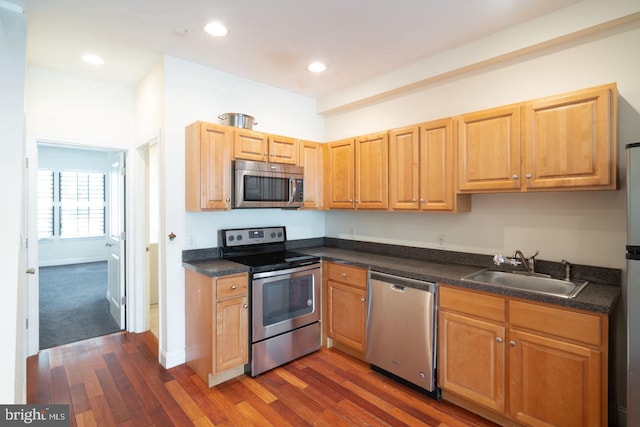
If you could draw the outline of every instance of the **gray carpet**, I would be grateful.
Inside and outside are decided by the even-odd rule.
[[[40,350],[112,333],[121,330],[110,314],[109,304],[106,299],[107,283],[107,261],[48,267],[39,268]]]

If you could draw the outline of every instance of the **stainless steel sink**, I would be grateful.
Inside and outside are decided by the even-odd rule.
[[[575,298],[589,282],[587,281],[570,281],[555,279],[548,276],[534,273],[527,273],[523,274],[510,272],[485,269],[462,277],[462,280],[486,285],[490,285],[521,290],[564,298]]]

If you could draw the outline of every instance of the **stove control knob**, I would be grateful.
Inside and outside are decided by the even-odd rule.
[[[243,239],[242,235],[238,234],[237,237],[236,237],[238,241],[241,241]]]
[[[271,233],[271,238],[275,238],[276,237],[276,233],[274,232]]]
[[[228,236],[228,240],[232,242],[233,240],[234,242],[235,237],[233,235],[229,235],[231,236]]]
[[[282,232],[278,232],[278,237],[282,237]]]

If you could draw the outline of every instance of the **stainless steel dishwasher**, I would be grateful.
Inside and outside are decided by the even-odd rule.
[[[439,391],[436,386],[435,367],[435,339],[436,335],[435,300],[437,286],[435,283],[422,281],[371,271],[369,278],[368,295],[368,306],[366,328],[366,348],[365,359],[375,370],[389,373],[422,389],[435,398],[439,398]]]

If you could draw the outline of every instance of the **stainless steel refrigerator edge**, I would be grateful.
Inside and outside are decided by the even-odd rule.
[[[627,164],[627,279],[626,283],[627,303],[626,307],[627,315],[627,357],[628,361],[627,372],[627,426],[640,426],[640,292],[640,142],[626,145]]]

